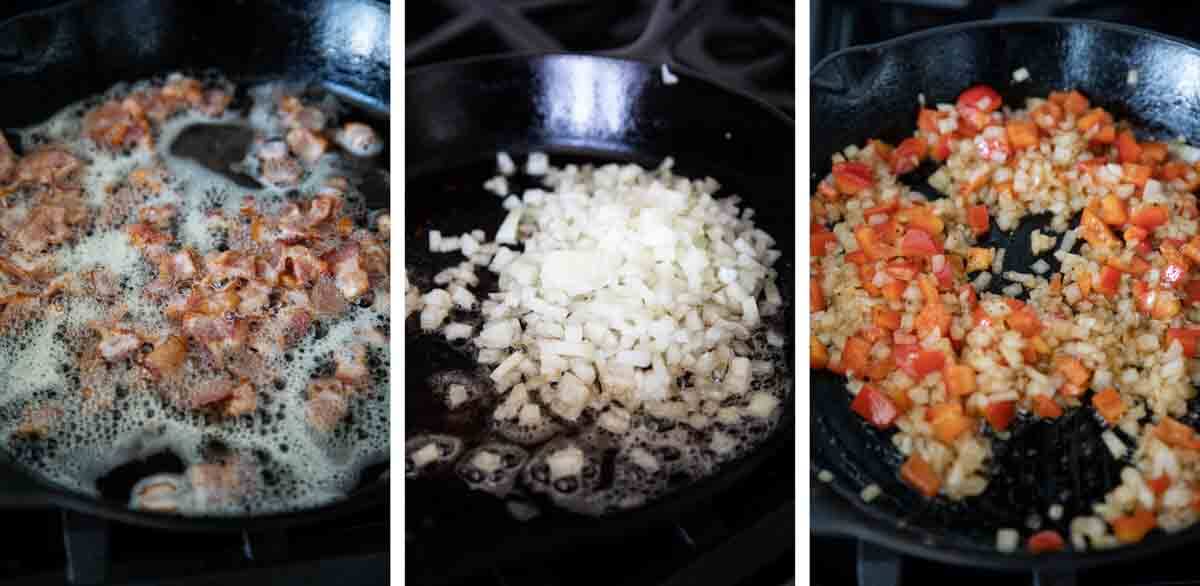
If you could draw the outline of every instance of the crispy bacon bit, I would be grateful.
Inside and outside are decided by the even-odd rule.
[[[188,247],[173,254],[163,257],[159,264],[160,280],[164,275],[173,283],[193,278],[197,272],[195,260],[195,254],[193,250]]]
[[[205,257],[205,269],[210,276],[219,279],[238,279],[253,280],[255,276],[255,258],[236,251],[229,250],[221,253],[208,253]]]
[[[390,240],[390,214],[381,214],[377,220],[377,231],[380,237],[385,241]]]
[[[21,158],[17,166],[16,179],[19,184],[57,185],[66,182],[81,166],[80,161],[64,149],[60,147],[45,147]]]
[[[183,364],[187,354],[187,345],[183,338],[176,336],[169,336],[158,344],[154,349],[143,358],[143,365],[157,378],[168,376]]]
[[[110,270],[99,267],[85,273],[85,278],[91,290],[97,297],[107,300],[111,300],[117,296],[120,292],[120,285],[116,276]]]
[[[27,408],[24,412],[20,423],[14,433],[17,437],[32,438],[40,438],[45,437],[62,416],[63,411],[58,405],[48,405],[35,408]]]
[[[330,218],[337,215],[343,204],[342,198],[334,195],[319,195],[313,199],[310,205],[307,216],[308,223],[309,227],[317,225]]]
[[[286,136],[287,143],[293,153],[303,161],[307,163],[312,163],[318,160],[327,150],[328,142],[325,138],[305,128],[298,127],[289,131]]]
[[[141,222],[146,223],[158,228],[164,229],[168,227],[177,214],[175,206],[168,204],[158,206],[146,206],[139,210],[138,217]]]
[[[171,235],[160,232],[150,225],[145,223],[141,222],[129,225],[126,229],[127,234],[129,235],[134,246],[143,249],[148,249],[152,247],[158,247],[170,243],[173,239]]]
[[[132,488],[131,508],[170,513],[178,510],[181,493],[180,487],[181,481],[179,476],[167,474],[159,474],[142,479]]]
[[[234,454],[215,462],[191,465],[186,472],[186,476],[197,498],[202,501],[212,504],[226,503],[237,500],[254,491],[256,484],[257,469],[251,461]]]
[[[257,407],[257,397],[254,386],[250,383],[244,381],[233,389],[228,401],[225,406],[223,413],[228,416],[236,416],[253,413]]]
[[[351,300],[356,299],[369,289],[369,281],[367,272],[363,268],[360,259],[360,247],[358,243],[351,242],[326,256],[333,267],[335,282],[339,290],[346,299]]]
[[[0,184],[6,183],[11,176],[16,167],[16,156],[2,133],[0,133]]]
[[[32,211],[25,225],[17,236],[17,242],[25,251],[34,253],[40,252],[50,245],[64,242],[71,236],[71,232],[66,223],[66,211],[63,207],[55,206],[39,206]]]
[[[240,302],[238,308],[238,312],[243,315],[251,315],[267,307],[270,302],[271,287],[257,281],[249,281],[242,286],[238,291]]]
[[[97,144],[103,147],[115,149],[126,148],[139,144],[148,144],[150,136],[150,128],[145,116],[145,111],[136,99],[129,98],[122,101],[112,100],[89,112],[85,117],[83,123],[83,132]]]
[[[325,277],[318,280],[314,286],[310,295],[312,307],[318,315],[339,315],[346,311],[348,305],[333,281]]]
[[[0,273],[6,274],[19,281],[33,281],[33,276],[13,261],[0,255]]]
[[[299,183],[300,178],[303,173],[303,169],[298,162],[290,158],[285,158],[281,159],[264,159],[262,162],[262,178],[267,182],[279,187],[288,187],[293,186]]]
[[[335,379],[319,379],[310,383],[308,390],[308,398],[305,404],[306,418],[311,425],[320,432],[327,433],[336,427],[339,422],[346,416],[348,409],[348,402],[344,395],[343,385]]]
[[[232,397],[236,382],[227,376],[223,376],[202,383],[190,389],[186,403],[189,408],[195,409],[207,407],[223,401]]]
[[[345,150],[354,156],[363,157],[371,157],[380,153],[383,146],[373,129],[365,124],[354,122],[349,122],[336,134],[335,141]]]
[[[291,268],[290,272],[300,284],[307,284],[316,280],[327,268],[327,263],[317,258],[308,247],[297,245],[285,247],[282,251],[281,259],[285,267],[289,264]],[[284,270],[280,273],[288,273],[289,271]]]
[[[122,326],[98,328],[102,338],[98,348],[102,357],[110,363],[122,360],[141,347],[143,342],[140,337],[129,328]]]
[[[365,346],[358,344],[348,348],[340,348],[335,353],[335,359],[336,369],[334,375],[336,379],[348,385],[358,385],[368,381],[371,376],[366,364],[366,351]]]

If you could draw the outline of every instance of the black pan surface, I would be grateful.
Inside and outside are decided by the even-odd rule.
[[[406,74],[406,265],[428,262],[428,229],[454,233],[497,226],[503,216],[498,199],[480,186],[495,173],[495,151],[505,150],[521,163],[527,151],[549,151],[553,164],[568,161],[631,161],[654,167],[666,156],[674,156],[678,173],[716,178],[724,185],[720,194],[738,194],[758,212],[754,219],[775,238],[784,256],[776,266],[783,296],[791,295],[794,270],[794,130],[790,120],[762,103],[681,71],[678,85],[663,85],[657,64],[590,56],[564,54],[483,59],[426,67]],[[612,539],[702,507],[708,497],[732,485],[765,460],[791,463],[794,434],[791,401],[778,430],[753,453],[726,466],[720,473],[640,509],[599,518],[585,517],[543,507],[541,516],[524,524],[514,520],[497,498],[469,491],[461,480],[408,480],[406,509],[411,552],[419,548],[422,565],[436,568],[438,572],[409,578],[421,582],[447,583],[503,560],[531,560],[564,547],[574,548],[591,539]],[[438,366],[445,368],[450,352],[428,336],[420,337],[412,323],[406,329],[406,433],[433,431],[452,425],[441,411],[429,411],[427,377]],[[788,323],[794,323],[793,309],[788,309]],[[790,530],[779,539],[794,538]]]
[[[893,143],[914,132],[920,93],[929,104],[954,101],[961,91],[977,82],[994,86],[1008,104],[1022,104],[1025,97],[1044,96],[1054,90],[1076,88],[1121,119],[1132,120],[1142,137],[1200,139],[1200,48],[1186,42],[1129,27],[1086,20],[989,21],[946,27],[830,55],[812,71],[811,189],[829,172],[832,153],[876,136]],[[901,483],[896,472],[901,460],[886,434],[869,427],[850,411],[844,378],[814,370],[810,390],[813,479],[813,532],[857,537],[910,554],[952,563],[1006,569],[1066,570],[1139,557],[1200,541],[1200,525],[1171,536],[1157,530],[1137,545],[1107,551],[1069,552],[1034,557],[1022,551],[1010,556],[994,551],[995,531],[1002,527],[1018,528],[1028,537],[1030,518],[1069,537],[1069,519],[1090,512],[1090,505],[1115,485],[1121,468],[1098,438],[1102,429],[1087,408],[1051,423],[1022,420],[1015,426],[1011,442],[994,442],[994,473],[985,494],[957,503],[924,499]],[[1029,231],[1046,223],[1046,218],[1033,218],[1008,235],[993,229],[989,246],[1006,247],[1005,270],[1026,271],[1036,259],[1029,252]],[[883,488],[883,495],[867,506],[859,497],[860,489],[873,482]],[[921,181],[931,169],[914,174],[913,186],[929,195],[936,193]],[[1013,70],[1027,67],[1030,79],[1017,85],[1010,80]],[[1046,511],[1055,502],[1065,507],[1061,521],[1050,520]],[[829,485],[816,480],[817,470],[830,470],[835,478]],[[1195,427],[1200,403],[1195,403],[1187,420]],[[1126,83],[1129,70],[1138,69],[1138,83]],[[1008,283],[994,278],[991,289],[997,291]]]
[[[16,128],[39,122],[68,104],[101,92],[120,81],[135,81],[175,71],[201,73],[213,70],[242,85],[281,79],[320,85],[357,107],[385,133],[390,100],[389,6],[370,0],[270,0],[258,2],[218,1],[102,0],[65,2],[51,9],[22,15],[0,23],[0,87],[4,88],[3,106],[0,110],[0,128]],[[125,501],[103,500],[65,491],[45,483],[0,455],[0,507],[56,506],[134,524],[181,530],[219,531],[275,528],[330,519],[387,501],[387,479],[367,482],[344,501],[309,511],[242,518],[192,518],[128,510]],[[388,206],[387,191],[372,196],[379,207]]]

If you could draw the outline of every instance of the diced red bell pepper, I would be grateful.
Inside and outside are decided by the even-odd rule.
[[[829,366],[829,360],[828,351],[824,344],[821,343],[814,333],[810,337],[810,369],[823,369]]]
[[[970,206],[967,211],[968,215],[968,224],[976,237],[984,235],[988,232],[990,222],[988,208],[985,204]]]
[[[1038,145],[1038,126],[1031,120],[1010,120],[1006,125],[1006,129],[1008,140],[1015,149],[1029,148]]]
[[[1116,140],[1116,144],[1118,151],[1119,159],[1121,163],[1140,163],[1142,155],[1142,148],[1130,130],[1126,130],[1119,133]]]
[[[1152,170],[1149,166],[1136,163],[1126,163],[1122,165],[1122,180],[1140,187],[1145,185],[1152,175]]]
[[[823,293],[817,277],[810,277],[810,311],[815,312],[823,311],[826,307],[826,305]]]
[[[989,114],[1002,106],[1002,98],[994,89],[986,85],[976,85],[961,93],[957,101],[957,108],[961,118],[976,129],[982,129],[990,119]]]
[[[1057,418],[1063,414],[1063,410],[1061,406],[1052,399],[1043,395],[1037,395],[1034,399],[1034,410],[1035,414],[1042,418],[1049,419]]]
[[[818,258],[823,256],[831,250],[833,245],[837,240],[836,235],[820,224],[813,224],[810,230],[810,253],[813,258]]]
[[[844,346],[840,362],[841,366],[847,371],[858,373],[865,372],[870,360],[871,343],[859,336],[851,336],[846,342]]]
[[[1155,514],[1139,506],[1133,514],[1119,517],[1110,521],[1114,534],[1121,543],[1135,543],[1142,540],[1157,524]]]
[[[1042,331],[1043,327],[1034,310],[1028,306],[1022,304],[1018,307],[1012,307],[1013,303],[1009,303],[1013,310],[1006,318],[1009,328],[1021,333],[1024,337],[1031,337],[1037,335]],[[1008,301],[1018,301],[1014,299]]]
[[[938,128],[937,123],[941,116],[937,110],[924,108],[919,111],[917,124],[919,129],[926,132],[938,133]]]
[[[963,433],[967,431],[971,425],[971,419],[965,415],[961,404],[956,401],[952,401],[933,405],[926,411],[926,418],[933,428],[934,436],[942,443],[951,444]]]
[[[949,393],[957,397],[962,397],[972,394],[976,389],[976,380],[974,370],[969,366],[961,364],[956,365],[952,364],[945,365],[943,373],[943,379]]]
[[[832,170],[835,188],[841,193],[847,195],[855,195],[866,189],[872,187],[875,183],[872,169],[866,164],[855,162],[835,163]]]
[[[987,407],[985,412],[986,418],[992,428],[998,431],[1004,431],[1008,429],[1015,416],[1016,410],[1016,405],[1015,401],[1001,401],[999,402],[990,402]]]
[[[872,384],[867,384],[862,386],[851,405],[851,409],[878,428],[885,429],[891,426],[899,414],[898,409],[889,397]]]
[[[1080,226],[1083,238],[1091,245],[1098,248],[1111,248],[1119,245],[1120,241],[1115,237],[1106,223],[1090,208],[1085,208],[1081,215]]]
[[[916,357],[919,352],[919,346],[913,342],[908,344],[894,344],[892,351],[892,356],[894,357],[897,367],[911,378],[915,379],[919,378],[915,366]]]
[[[895,279],[907,282],[911,281],[917,277],[919,271],[919,267],[916,262],[901,259],[897,259],[888,263],[885,267],[885,272],[890,276]]]
[[[875,261],[888,259],[896,255],[896,248],[880,241],[879,234],[869,226],[864,225],[858,227],[855,231],[855,238],[860,248],[866,255],[869,260]]]
[[[898,175],[907,173],[917,168],[925,157],[927,152],[927,146],[924,140],[918,137],[910,137],[901,142],[892,154],[892,171]]]
[[[1166,344],[1168,348],[1173,341],[1177,341],[1181,344],[1184,356],[1188,358],[1192,358],[1196,356],[1197,341],[1200,340],[1200,328],[1169,328],[1166,334]]]
[[[945,305],[940,303],[926,303],[913,323],[919,337],[923,339],[933,332],[936,328],[944,336],[948,334],[952,317]]]
[[[913,453],[901,467],[900,472],[902,480],[927,497],[935,497],[938,493],[941,481],[931,466],[919,454]]]
[[[1116,295],[1119,289],[1122,273],[1113,267],[1105,265],[1101,270],[1100,277],[1100,282],[1095,287],[1098,292],[1108,297],[1112,297]]]
[[[1162,495],[1171,486],[1171,479],[1168,475],[1164,474],[1157,477],[1146,481],[1148,486],[1155,495]]]
[[[943,162],[952,154],[952,145],[953,137],[949,134],[941,135],[936,144],[930,151],[931,158],[938,162]]]
[[[1147,230],[1152,231],[1158,227],[1166,224],[1169,218],[1167,209],[1164,206],[1152,205],[1143,208],[1133,213],[1130,219],[1131,223]]]
[[[929,374],[941,370],[945,364],[945,355],[941,352],[929,350],[922,350],[917,353],[913,363],[913,368],[919,381]]]
[[[1153,429],[1154,436],[1170,446],[1194,450],[1200,450],[1200,438],[1192,428],[1170,417],[1164,417]]]
[[[894,199],[885,203],[874,206],[865,210],[863,214],[865,218],[869,218],[874,215],[883,214],[889,215],[895,212],[898,208],[898,199]]]
[[[941,245],[936,242],[929,233],[917,228],[911,228],[905,233],[900,245],[900,252],[902,256],[931,256],[943,252]]]
[[[1114,194],[1109,194],[1101,198],[1098,213],[1101,220],[1106,224],[1110,226],[1120,226],[1125,224],[1128,220],[1128,212],[1124,201],[1119,198]]]
[[[1113,388],[1107,388],[1093,395],[1092,402],[1093,406],[1096,410],[1110,425],[1114,425],[1118,422],[1125,411],[1125,405],[1119,393]]]
[[[1027,542],[1027,549],[1034,554],[1050,553],[1062,551],[1065,547],[1065,543],[1061,535],[1057,532],[1053,530],[1043,530],[1031,536]]]

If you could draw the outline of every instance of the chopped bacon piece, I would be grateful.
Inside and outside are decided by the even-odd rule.
[[[240,301],[238,308],[238,312],[244,315],[253,314],[263,309],[269,305],[270,299],[271,288],[263,283],[256,281],[248,281],[238,290],[238,294]]]
[[[261,163],[262,171],[262,176],[265,181],[279,187],[289,187],[298,184],[303,171],[302,167],[293,159],[285,157],[281,159],[263,159]]]
[[[17,161],[16,156],[2,133],[0,133],[0,184],[6,183],[15,170]]]
[[[327,263],[317,258],[309,248],[294,244],[283,249],[281,258],[284,263],[290,263],[291,269],[290,273],[300,284],[307,284],[314,281],[327,270]]]
[[[117,362],[127,357],[142,346],[142,340],[130,329],[120,326],[99,328],[102,338],[98,348],[101,355],[108,362]]]
[[[376,225],[377,232],[383,240],[390,240],[390,233],[391,223],[389,214],[382,214],[377,218]]]
[[[322,432],[330,432],[344,418],[348,410],[348,402],[345,396],[346,391],[343,384],[335,379],[319,379],[311,382],[308,388],[308,398],[305,404],[306,419],[313,427]]]
[[[364,124],[356,122],[348,122],[335,136],[335,140],[341,147],[354,156],[363,157],[372,157],[382,151],[382,143],[372,128]]]
[[[202,502],[214,504],[234,502],[253,492],[256,486],[257,469],[252,461],[235,454],[217,461],[192,465],[187,469],[186,476],[197,498]]]
[[[183,338],[176,336],[170,336],[161,342],[149,353],[143,359],[143,365],[147,367],[155,377],[168,376],[181,366],[186,358],[187,346]]]
[[[17,166],[16,179],[17,183],[26,184],[57,185],[70,178],[81,166],[80,160],[61,147],[47,147],[38,150],[21,158]]]
[[[255,279],[255,257],[231,250],[230,250],[218,253],[212,252],[205,255],[205,269],[210,276],[219,279],[240,279],[251,280]]]
[[[21,421],[14,433],[17,437],[36,438],[45,437],[62,416],[63,410],[58,405],[47,405],[34,408],[26,408],[22,415]]]
[[[25,225],[17,235],[17,242],[25,251],[33,253],[40,252],[50,245],[64,242],[71,236],[71,232],[66,223],[66,211],[63,207],[55,206],[39,206],[32,211]]]
[[[242,382],[233,389],[228,401],[225,406],[223,413],[228,416],[236,416],[253,413],[257,408],[257,397],[254,386],[248,382]]]
[[[333,266],[335,282],[339,290],[346,299],[353,300],[365,293],[369,288],[369,281],[368,276],[360,261],[360,246],[356,243],[350,243],[327,255],[326,258]]]
[[[349,385],[356,385],[369,381],[370,373],[366,364],[366,351],[365,346],[359,344],[348,348],[341,348],[335,352],[336,369],[334,374],[335,378]]]
[[[176,217],[177,213],[175,206],[168,204],[157,206],[147,206],[139,210],[138,217],[141,222],[149,224],[157,228],[165,228],[169,227],[171,221]]]
[[[136,247],[146,249],[167,244],[173,240],[172,236],[158,231],[152,226],[148,224],[139,222],[139,223],[129,225],[125,230],[130,237],[132,242]]]
[[[150,129],[143,109],[136,99],[127,99],[122,101],[112,100],[89,112],[85,117],[83,123],[83,132],[97,144],[103,147],[115,149],[126,148],[139,144],[147,143],[150,136]]]
[[[336,215],[341,209],[343,202],[340,197],[332,195],[320,195],[313,199],[308,210],[307,218],[310,226],[319,224],[324,221]]]
[[[320,278],[314,286],[311,293],[311,303],[317,315],[339,315],[347,309],[348,304],[333,281],[327,278]]]
[[[287,143],[292,152],[303,161],[310,164],[316,161],[324,154],[328,147],[328,142],[324,137],[305,128],[297,127],[289,131],[286,136]]]
[[[194,409],[207,407],[226,400],[233,396],[235,381],[223,374],[221,377],[209,380],[189,388],[186,404],[190,408]]]

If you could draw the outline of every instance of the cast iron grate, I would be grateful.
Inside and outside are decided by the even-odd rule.
[[[516,52],[576,51],[665,63],[673,68],[694,70],[726,85],[751,94],[792,115],[795,97],[795,67],[794,3],[759,0],[617,0],[601,2],[578,0],[439,0],[423,6],[407,6],[408,36],[405,58],[407,68],[466,57]]]

